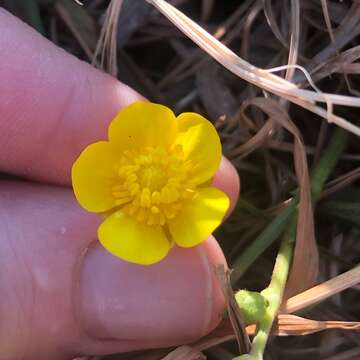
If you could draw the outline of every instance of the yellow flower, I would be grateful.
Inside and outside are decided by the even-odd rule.
[[[109,252],[130,262],[141,264],[152,264],[164,258],[174,243],[182,247],[191,247],[197,245],[207,238],[220,224],[229,205],[229,199],[223,192],[211,186],[211,180],[219,166],[221,158],[221,145],[217,132],[211,123],[197,113],[184,113],[176,117],[171,110],[162,105],[141,101],[124,108],[115,118],[109,126],[108,141],[100,141],[86,147],[74,164],[72,170],[72,183],[77,200],[88,212],[105,213],[106,218],[97,231],[101,243]]]

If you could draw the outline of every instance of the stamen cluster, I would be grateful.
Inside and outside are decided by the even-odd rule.
[[[117,176],[112,189],[112,194],[115,200],[115,204],[122,207],[120,210],[135,218],[138,222],[150,225],[164,225],[167,219],[173,219],[183,206],[185,202],[193,198],[196,186],[190,182],[191,174],[195,167],[190,160],[184,160],[184,156],[181,145],[176,145],[173,149],[167,150],[161,147],[148,147],[137,150],[130,150],[126,151],[120,161],[120,165],[117,171]]]

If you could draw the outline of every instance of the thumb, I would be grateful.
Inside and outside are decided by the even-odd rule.
[[[3,183],[0,189],[0,221],[2,230],[0,236],[0,290],[2,295],[0,299],[0,359],[61,359],[83,354],[95,355],[182,344],[203,336],[214,328],[221,319],[224,303],[213,272],[213,267],[226,262],[214,238],[210,238],[198,247],[187,249],[174,247],[166,259],[152,266],[141,266],[125,262],[112,256],[97,244],[95,236],[99,221],[97,217],[84,213],[75,202],[71,190],[26,183]]]

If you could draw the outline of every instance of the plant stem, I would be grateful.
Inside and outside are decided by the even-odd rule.
[[[291,200],[288,206],[281,211],[279,215],[270,222],[262,232],[244,251],[241,256],[236,259],[233,265],[234,270],[231,277],[234,284],[240,279],[240,278],[260,255],[282,234],[292,215],[296,209],[298,202],[297,197]]]
[[[284,231],[296,209],[299,197],[295,196],[286,208],[281,211],[279,215],[270,222],[261,233],[243,252],[235,261],[233,265],[234,270],[232,274],[232,280],[235,284],[260,255],[276,240]],[[336,128],[330,142],[315,167],[311,175],[311,188],[313,201],[314,205],[319,199],[324,185],[335,166],[341,155],[344,151],[348,142],[349,134],[341,128]]]
[[[291,264],[293,252],[293,245],[296,239],[297,215],[297,211],[293,216],[288,228],[284,234],[274,267],[271,281],[268,287],[260,293],[269,301],[269,305],[263,318],[258,325],[256,334],[252,342],[251,350],[249,354],[243,355],[235,358],[232,360],[262,360],[264,352],[271,329],[274,320],[277,314],[282,301],[283,294]]]
[[[341,128],[336,128],[330,142],[328,146],[325,150],[323,154],[316,165],[311,175],[311,185],[312,197],[314,204],[318,201],[321,195],[321,193],[328,178],[334,169],[340,157],[344,151],[348,143],[349,135],[346,131]]]
[[[239,207],[247,212],[252,215],[256,216],[269,220],[270,218],[270,216],[266,214],[263,210],[259,209],[243,198],[239,198],[238,203]]]
[[[261,360],[266,346],[273,322],[277,314],[282,301],[283,294],[291,264],[293,253],[293,248],[296,238],[297,216],[297,211],[293,216],[290,224],[284,235],[276,260],[270,284],[266,289],[262,291],[262,295],[269,301],[269,305],[266,314],[258,326],[256,335],[253,340],[250,355],[257,359]]]
[[[272,325],[280,307],[290,268],[293,255],[294,244],[296,240],[296,232],[297,228],[298,212],[296,211],[297,199],[295,198],[290,204],[276,219],[272,221],[265,231],[269,231],[269,227],[282,215],[286,209],[290,209],[287,214],[285,220],[292,218],[283,237],[282,242],[276,260],[271,281],[268,287],[260,293],[269,301],[269,306],[263,319],[258,323],[256,335],[253,340],[250,353],[235,358],[234,360],[262,360],[265,349]],[[334,133],[329,145],[325,150],[314,170],[311,177],[311,188],[314,206],[319,199],[324,186],[328,178],[335,167],[348,142],[348,135],[344,130],[337,128]],[[287,224],[285,221],[280,223],[284,228]],[[259,252],[258,245],[254,248]],[[263,232],[257,240],[263,235]]]

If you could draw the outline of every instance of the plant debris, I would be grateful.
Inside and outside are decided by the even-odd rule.
[[[301,202],[294,262],[286,299],[277,318],[267,349],[269,358],[323,360],[354,359],[360,357],[359,324],[359,300],[360,174],[359,117],[360,95],[360,3],[355,1],[317,0],[250,0],[240,1],[186,0],[114,1],[102,0],[83,1],[83,7],[70,0],[34,0],[30,3],[19,0],[0,0],[1,4],[60,46],[87,61],[92,61],[137,90],[152,101],[160,102],[172,107],[178,112],[193,111],[202,113],[212,119],[222,139],[225,154],[237,168],[241,177],[242,189],[241,197],[233,214],[216,235],[232,267],[249,244],[253,243],[271,221],[278,219],[294,198],[296,188],[300,188]],[[101,359],[204,359],[230,359],[240,352],[233,345],[234,331],[227,319],[212,333],[197,342],[174,349],[165,349],[110,356]],[[308,174],[317,164],[337,125],[349,131],[349,144],[321,194],[318,207],[313,208]],[[254,256],[245,274],[232,284],[234,289],[260,290],[268,284],[278,245],[264,236],[262,240],[270,245]],[[250,326],[242,336],[254,334],[254,326]],[[280,237],[276,227],[270,236]],[[291,313],[301,311],[301,317]]]

